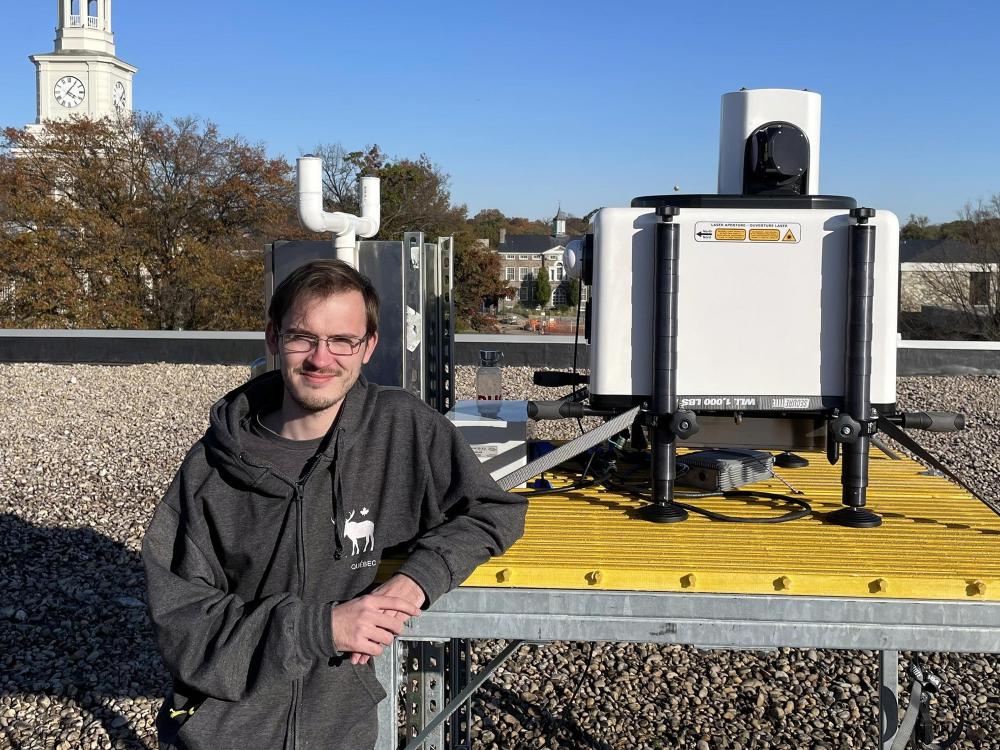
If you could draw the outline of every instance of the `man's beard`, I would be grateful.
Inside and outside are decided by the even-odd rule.
[[[303,410],[313,412],[321,412],[335,405],[344,398],[350,384],[343,380],[345,387],[339,394],[331,395],[312,392],[305,387],[300,394],[295,389],[285,388],[289,396]],[[347,373],[342,370],[332,373],[327,370],[309,370],[308,372],[313,374],[328,375],[333,374],[338,379],[346,378]],[[301,367],[293,369],[293,374],[303,375],[306,371]],[[327,385],[337,385],[336,379]]]

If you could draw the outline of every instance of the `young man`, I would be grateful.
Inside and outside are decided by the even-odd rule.
[[[297,269],[275,290],[268,313],[266,343],[280,363],[280,371],[264,374],[222,398],[211,409],[209,430],[189,453],[151,521],[143,542],[149,609],[160,650],[174,684],[156,720],[161,747],[194,750],[371,749],[377,736],[376,703],[385,696],[370,661],[401,632],[404,622],[464,579],[480,564],[508,548],[522,534],[526,501],[500,490],[446,418],[406,392],[371,385],[360,375],[378,343],[378,298],[369,281],[344,262],[317,261]],[[409,552],[398,573],[376,588],[372,586],[383,549],[404,544]]]

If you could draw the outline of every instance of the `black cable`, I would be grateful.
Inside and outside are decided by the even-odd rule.
[[[544,495],[559,494],[569,492],[580,489],[585,489],[599,484],[603,484],[607,477],[598,477],[584,482],[574,482],[570,484],[547,489],[537,489],[524,492],[518,491],[517,494],[523,497],[529,497],[539,495]]]
[[[768,524],[783,523],[807,517],[813,512],[811,506],[807,501],[788,495],[760,491],[732,490],[727,492],[675,493],[674,498],[693,499],[713,497],[731,498],[736,497],[758,497],[784,501],[802,508],[776,517],[762,518],[737,517],[715,512],[685,503],[675,501],[676,505],[690,512],[698,514],[717,521],[733,523]],[[621,491],[652,503],[651,493],[642,491],[648,489],[647,485],[639,486],[628,481],[639,470],[648,466],[650,456],[644,452],[637,456],[640,461],[631,460],[636,464],[629,472],[603,484],[609,489]],[[680,478],[691,469],[682,461],[677,461],[677,477]],[[622,459],[627,461],[627,456],[622,451]]]
[[[713,520],[732,523],[765,524],[783,523],[807,517],[813,512],[811,506],[807,501],[787,495],[776,493],[753,491],[735,490],[724,492],[675,495],[675,497],[696,498],[719,497],[727,498],[740,497],[766,498],[780,500],[799,506],[801,510],[789,512],[780,516],[763,518],[730,516],[685,503],[675,501],[676,505],[690,512],[702,515]],[[624,483],[620,484],[611,481],[603,483],[607,488],[616,491],[621,491],[652,503],[651,494]]]
[[[582,278],[578,287],[577,311],[574,338],[573,357],[573,377],[574,383],[576,382],[578,355],[580,317],[582,306]],[[581,435],[585,434],[581,417],[576,418]]]
[[[576,480],[569,484],[558,487],[546,489],[537,489],[527,492],[519,492],[518,495],[529,497],[537,495],[558,494],[591,487],[605,482],[610,475],[612,466],[601,476],[596,476],[589,480],[586,479],[597,453],[596,450],[593,450],[587,463]]]
[[[784,494],[760,491],[732,490],[731,491],[675,494],[674,498],[693,499],[714,497],[731,498],[763,498],[783,501],[801,508],[778,516],[765,518],[732,516],[674,500],[676,505],[690,512],[721,522],[765,525],[783,523],[801,519],[812,514],[811,505],[805,500]],[[629,478],[644,467],[643,463],[634,466],[626,473],[615,479],[611,477],[617,465],[616,461],[609,462],[601,476],[596,476],[589,480],[585,479],[597,454],[596,448],[577,479],[572,483],[556,488],[534,490],[517,494],[527,497],[567,493],[601,484],[611,491],[619,491],[649,502],[652,498],[645,485],[641,487],[629,482]],[[677,477],[683,476],[690,468],[679,461]],[[624,451],[614,451],[625,458]],[[641,454],[640,458],[647,459],[647,454]]]

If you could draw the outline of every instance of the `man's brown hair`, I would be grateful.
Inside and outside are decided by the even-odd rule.
[[[267,311],[268,319],[275,329],[280,329],[283,317],[298,299],[321,299],[339,293],[355,290],[363,295],[366,314],[366,337],[372,336],[378,330],[379,304],[378,295],[370,280],[361,274],[349,264],[339,259],[314,260],[297,268],[278,285],[273,294]]]

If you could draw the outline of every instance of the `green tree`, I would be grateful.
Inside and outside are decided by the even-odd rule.
[[[499,243],[500,229],[508,229],[508,219],[499,209],[483,209],[469,220],[469,224],[476,234],[477,238],[488,239],[493,247],[497,247]]]
[[[567,283],[567,302],[571,307],[575,307],[579,304],[580,294],[580,280],[576,278],[570,278]]]
[[[545,267],[538,269],[538,273],[534,283],[535,287],[535,301],[544,309],[549,307],[552,294],[552,288]]]
[[[910,214],[908,221],[900,228],[900,240],[915,240],[932,239],[936,238],[936,227],[931,226],[927,216]]]

